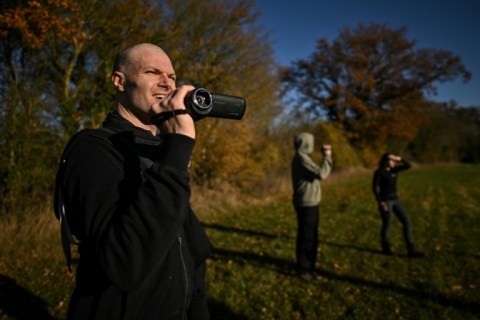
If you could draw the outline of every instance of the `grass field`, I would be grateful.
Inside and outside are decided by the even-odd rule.
[[[480,166],[452,165],[416,168],[401,174],[399,180],[399,193],[410,215],[416,247],[427,255],[423,258],[413,260],[407,257],[400,223],[395,219],[392,224],[391,241],[395,256],[385,256],[379,253],[379,237],[380,221],[371,190],[371,172],[360,173],[340,178],[333,177],[323,183],[324,198],[320,212],[320,244],[318,266],[321,278],[314,284],[303,281],[294,275],[296,220],[289,196],[280,193],[273,204],[247,205],[221,214],[199,213],[215,248],[214,252],[208,261],[207,280],[212,319],[480,319]],[[67,273],[58,238],[58,226],[51,222],[53,215],[28,223],[12,221],[2,223],[0,273],[0,319],[61,319],[65,317],[69,294],[73,287],[73,274]]]

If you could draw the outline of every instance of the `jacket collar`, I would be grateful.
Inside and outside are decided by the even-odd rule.
[[[159,134],[154,136],[151,131],[140,128],[134,125],[130,122],[124,118],[116,111],[111,111],[113,112],[108,113],[106,118],[102,125],[103,126],[118,134],[133,136],[135,143],[150,145],[157,145],[161,143],[163,135]]]

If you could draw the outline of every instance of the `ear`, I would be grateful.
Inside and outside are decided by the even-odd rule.
[[[125,76],[122,72],[118,71],[116,71],[112,74],[111,79],[111,80],[113,84],[117,91],[122,92],[124,91]]]

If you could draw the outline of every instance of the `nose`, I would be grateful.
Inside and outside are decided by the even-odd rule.
[[[159,76],[158,82],[158,86],[163,87],[170,86],[169,82],[169,78],[167,74],[165,73],[160,73]]]
[[[158,87],[163,88],[167,90],[172,91],[175,89],[175,81],[166,73],[160,73],[158,76],[158,80],[157,85]]]

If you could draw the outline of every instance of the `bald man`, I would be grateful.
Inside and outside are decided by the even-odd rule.
[[[55,205],[57,215],[62,211],[68,229],[79,241],[79,258],[76,274],[76,284],[69,306],[68,319],[209,319],[204,283],[204,263],[211,250],[211,245],[201,225],[190,207],[189,161],[195,144],[195,128],[193,119],[186,111],[185,96],[195,88],[191,86],[176,87],[176,75],[171,60],[161,48],[152,44],[142,43],[128,48],[120,52],[115,59],[111,79],[116,91],[116,105],[114,111],[108,114],[101,128],[82,130],[73,137],[65,149],[57,175]],[[155,122],[155,116],[166,111],[170,116]]]

